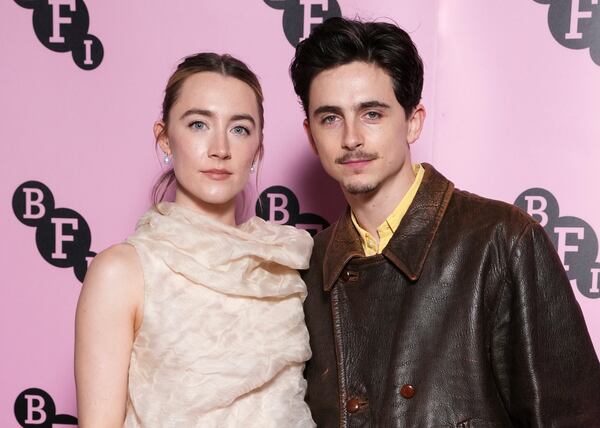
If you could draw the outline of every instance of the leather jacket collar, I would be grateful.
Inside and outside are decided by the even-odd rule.
[[[381,253],[387,258],[411,280],[415,281],[419,278],[433,239],[450,201],[454,185],[437,171],[430,164],[422,163],[425,170],[422,182],[413,201],[389,243]],[[358,233],[352,224],[350,206],[345,213],[333,226],[332,236],[328,244],[323,263],[323,290],[330,291],[346,264],[354,257],[365,257]]]

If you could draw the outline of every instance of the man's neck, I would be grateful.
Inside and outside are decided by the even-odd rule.
[[[412,184],[415,179],[415,174],[410,163],[409,163],[394,177],[380,184],[380,186],[372,192],[360,194],[351,194],[344,190],[344,194],[360,226],[376,239],[378,239],[377,228],[385,221],[398,205]]]

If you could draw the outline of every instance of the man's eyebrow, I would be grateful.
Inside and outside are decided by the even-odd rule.
[[[313,111],[312,115],[314,116],[325,113],[332,113],[341,115],[342,114],[342,110],[340,107],[331,105],[322,105],[324,106],[320,106]]]
[[[389,104],[379,101],[375,100],[372,100],[359,103],[355,106],[354,110],[358,111],[371,108],[380,108],[387,109],[391,108]],[[340,107],[331,105],[323,105],[314,110],[313,115],[314,116],[325,113],[332,113],[340,115],[342,114],[342,110]]]
[[[375,100],[371,100],[373,101],[369,101],[363,102],[358,104],[357,109],[358,110],[362,110],[372,108],[378,108],[389,109],[390,107],[391,106],[383,102]]]
[[[212,118],[216,116],[216,115],[213,111],[204,109],[197,109],[193,108],[186,111],[181,115],[180,119],[184,119],[188,116],[196,114]],[[256,122],[252,116],[248,114],[235,114],[230,117],[229,120],[230,121],[247,120],[251,122],[253,126],[256,126]]]

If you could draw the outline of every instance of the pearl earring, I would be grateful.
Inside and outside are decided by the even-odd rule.
[[[163,161],[165,165],[169,165],[171,162],[171,156],[170,158],[169,154],[165,153],[164,156]]]
[[[253,173],[255,172],[255,162],[253,162],[250,169],[250,172]]]

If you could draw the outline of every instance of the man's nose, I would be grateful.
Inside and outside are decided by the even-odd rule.
[[[364,144],[364,139],[362,134],[361,125],[355,120],[351,121],[346,121],[344,128],[344,132],[342,144],[343,148],[350,150],[354,150]]]

